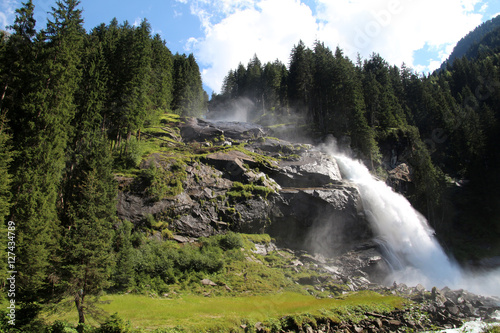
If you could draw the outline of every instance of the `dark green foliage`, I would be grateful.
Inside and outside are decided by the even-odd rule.
[[[157,165],[155,161],[152,161],[148,169],[143,170],[140,177],[146,190],[147,195],[154,201],[158,201],[162,199],[180,194],[183,190],[182,182],[186,179],[187,175],[184,169],[183,163],[179,161],[174,161],[171,163],[161,163]]]
[[[128,221],[123,221],[119,227],[115,231],[113,242],[114,251],[116,254],[116,264],[112,275],[115,289],[119,290],[124,290],[133,286],[134,278],[134,260],[133,262],[134,250],[132,240],[132,223]],[[141,246],[138,243],[136,247]],[[139,236],[139,233],[135,234]]]
[[[131,234],[132,225],[128,222],[124,222],[116,232],[114,240],[118,263],[112,277],[115,282],[115,288],[119,290],[130,290],[141,291],[145,290],[157,293],[166,293],[173,287],[177,288],[180,284],[186,288],[197,287],[201,279],[208,274],[217,274],[228,264],[235,260],[243,260],[240,249],[244,245],[242,236],[231,232],[206,238],[202,238],[198,244],[185,244],[181,246],[174,242],[149,239],[134,243],[132,235],[140,234],[141,230]]]
[[[7,125],[4,120],[0,118],[0,237],[5,240],[9,240],[6,226],[5,219],[9,213],[9,209],[11,205],[12,196],[10,190],[11,176],[9,172],[9,166],[12,161],[12,154],[11,147],[9,142],[10,138]],[[0,259],[2,263],[0,269],[0,278],[5,279],[7,278],[5,262],[7,264],[7,247],[10,246],[15,245],[15,238],[14,242],[2,241],[0,247]]]
[[[172,110],[176,113],[185,116],[198,116],[206,111],[206,105],[208,97],[202,88],[201,76],[200,71],[193,54],[189,54],[189,56],[176,54],[173,61],[174,79],[173,95]]]
[[[255,54],[246,67],[240,63],[236,71],[230,70],[223,83],[221,95],[214,93],[209,103],[211,111],[233,113],[235,108],[242,108],[247,111],[251,118],[265,113],[270,110],[279,114],[284,114],[288,112],[287,86],[288,70],[285,65],[278,60],[263,65]]]
[[[288,94],[290,103],[297,113],[309,114],[310,110],[309,109],[312,97],[311,95],[313,87],[314,64],[313,63],[313,52],[308,48],[305,45],[301,40],[292,50],[290,60],[288,78]]]
[[[42,41],[25,49],[37,47],[38,56],[36,60],[28,55],[18,71],[19,79],[30,73],[32,77],[11,94],[16,97],[8,107],[8,116],[11,120],[13,132],[13,143],[19,151],[13,162],[13,187],[16,199],[11,211],[13,220],[18,222],[18,244],[19,294],[20,298],[29,301],[40,299],[40,293],[48,286],[47,281],[52,260],[58,258],[54,255],[59,237],[59,222],[57,216],[56,203],[65,162],[65,150],[71,130],[70,123],[75,114],[76,108],[73,95],[78,85],[81,73],[79,69],[83,36],[82,21],[80,17],[80,11],[75,8],[79,2],[67,1],[58,3],[52,14],[53,19],[48,22],[46,31],[38,36]],[[30,21],[28,14],[33,12],[27,9],[18,13],[18,21]],[[29,39],[24,37],[24,44],[29,45]]]
[[[90,312],[89,302],[86,298],[93,295],[98,295],[105,288],[110,286],[110,278],[114,262],[111,253],[112,226],[115,220],[117,187],[112,172],[112,162],[110,153],[103,134],[99,132],[97,134],[86,136],[79,143],[81,156],[76,162],[68,176],[65,197],[65,203],[61,218],[65,230],[61,242],[62,257],[61,274],[63,281],[61,288],[63,288],[62,295],[74,298],[76,307],[79,312],[79,322],[84,324],[86,312]]]
[[[69,295],[74,298],[82,323],[86,313],[91,311],[90,297],[109,287],[115,255],[111,247],[113,228],[115,221],[117,188],[112,171],[113,164],[123,164],[127,167],[136,167],[142,157],[141,130],[145,125],[158,122],[160,113],[171,108],[175,80],[172,55],[159,36],[151,37],[149,22],[144,21],[137,27],[131,27],[127,22],[120,26],[115,20],[108,25],[101,25],[88,34],[83,28],[82,11],[78,0],[58,0],[51,12],[45,30],[36,33],[33,1],[28,1],[19,9],[10,34],[0,33],[0,76],[2,84],[0,106],[0,233],[4,235],[4,220],[8,219],[16,222],[16,266],[18,270],[16,299],[22,307],[23,318],[27,323],[37,316],[40,304],[56,300]],[[187,114],[193,107],[198,112],[203,109],[204,98],[199,71],[194,56],[186,58],[190,75],[183,81],[198,98],[185,104]],[[127,247],[121,247],[120,261],[128,262]],[[127,286],[128,282],[119,278],[115,281],[121,286]],[[6,272],[2,265],[1,276]]]
[[[171,52],[166,46],[164,41],[162,41],[159,35],[155,35],[151,43],[152,53],[153,58],[151,63],[152,69],[151,77],[152,81],[152,87],[155,88],[151,98],[153,110],[164,111],[171,109],[173,85],[173,58]]]
[[[120,316],[116,313],[115,313],[108,318],[105,323],[102,324],[99,329],[96,330],[97,333],[129,333],[133,331],[130,322],[128,322],[119,317]]]
[[[225,250],[230,250],[242,248],[244,246],[243,239],[241,235],[233,232],[229,232],[222,235],[218,235],[208,238],[201,240],[203,246],[210,247],[219,247]]]

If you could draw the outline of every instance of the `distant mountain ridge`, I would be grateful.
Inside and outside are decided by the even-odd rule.
[[[444,70],[448,64],[452,65],[455,59],[465,56],[470,59],[475,57],[486,49],[494,49],[500,45],[500,40],[493,37],[500,35],[500,14],[494,18],[483,23],[470,32],[457,43],[447,60],[442,63],[440,69]],[[495,45],[490,44],[495,42]]]

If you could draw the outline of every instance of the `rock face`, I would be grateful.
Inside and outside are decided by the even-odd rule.
[[[281,240],[287,247],[304,249],[328,255],[334,255],[344,252],[359,243],[370,239],[372,235],[369,227],[362,213],[358,189],[345,184],[328,188],[283,188],[280,192],[280,199],[275,208],[282,213],[274,217],[273,222],[269,229],[269,233]]]
[[[186,177],[182,181],[183,192],[175,196],[152,200],[147,196],[141,184],[134,186],[124,186],[118,197],[118,214],[121,219],[128,220],[139,226],[146,224],[149,216],[167,223],[169,228],[179,240],[204,237],[230,230],[246,233],[267,233],[276,238],[279,244],[293,249],[311,251],[328,256],[339,256],[347,253],[367,257],[381,257],[375,246],[371,247],[367,256],[363,251],[353,252],[361,244],[371,241],[372,232],[363,214],[358,189],[343,179],[335,159],[309,145],[294,144],[278,139],[264,137],[266,133],[261,126],[246,123],[209,121],[190,118],[179,128],[183,144],[208,152],[186,162],[184,169]],[[152,163],[168,163],[176,158],[154,154],[141,167],[145,169]],[[384,269],[383,261],[371,262],[371,269],[377,265]]]
[[[205,120],[194,118],[187,118],[181,129],[181,135],[184,141],[188,142],[195,141],[202,142],[206,140],[211,140],[222,137],[237,140],[251,139],[261,137],[265,135],[264,129],[259,125],[241,122],[229,122]]]
[[[337,163],[332,157],[318,151],[304,151],[296,161],[281,161],[279,169],[271,173],[271,175],[282,187],[298,187],[302,188],[313,187],[320,187],[332,184],[339,184],[343,182]]]

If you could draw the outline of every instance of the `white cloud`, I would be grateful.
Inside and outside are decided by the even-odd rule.
[[[241,62],[245,64],[256,54],[262,62],[272,61],[278,58],[287,64],[290,51],[294,45],[302,38],[305,43],[312,44],[318,32],[318,25],[310,8],[296,0],[263,0],[251,5],[249,1],[239,1],[231,2],[226,0],[219,3],[222,9],[231,14],[216,23],[211,23],[214,18],[203,6],[195,7],[195,11],[199,17],[205,29],[205,37],[199,40],[190,39],[187,45],[189,50],[194,50],[198,60],[205,68],[202,73],[204,83],[214,90],[219,91],[224,77],[230,69],[234,69]]]
[[[380,53],[389,63],[399,65],[403,62],[410,66],[415,67],[414,51],[427,46],[436,52],[436,57],[423,66],[429,69],[438,66],[438,62],[447,58],[457,41],[481,23],[482,15],[474,7],[485,6],[484,1],[478,0],[334,0],[316,0],[316,17],[310,7],[298,0],[189,0],[191,12],[199,17],[205,34],[203,38],[188,41],[187,48],[194,53],[201,64],[204,83],[214,90],[219,91],[224,77],[230,69],[235,69],[239,62],[246,64],[255,52],[263,63],[277,58],[287,64],[292,46],[301,39],[310,47],[316,38],[333,49],[339,45],[351,59],[355,59],[358,53],[364,58],[368,58],[372,52]]]
[[[500,16],[500,12],[497,13],[492,15],[491,17],[492,19],[498,16],[499,14]]]
[[[359,52],[364,58],[369,57],[372,52],[380,53],[389,63],[399,65],[403,62],[410,65],[414,65],[414,51],[421,49],[426,45],[438,51],[450,45],[454,46],[458,40],[481,23],[482,15],[471,13],[478,0],[463,0],[459,2],[455,0],[422,0],[418,1],[404,0],[359,0],[354,3],[348,0],[339,0],[335,1],[319,0],[322,18],[329,29],[337,32],[341,39],[332,40],[326,35],[320,37],[329,45],[339,43],[341,47],[346,49],[346,53],[352,58]]]
[[[137,17],[132,25],[133,27],[137,27],[140,26],[141,22],[142,24],[143,19],[141,17]]]
[[[176,18],[181,17],[183,15],[182,12],[180,12],[174,9],[174,11],[173,9],[174,13],[173,17]]]
[[[2,0],[2,2],[0,6],[0,29],[6,29],[6,27],[11,25],[14,23],[15,15],[15,10],[18,6],[19,5],[17,1],[15,0]]]
[[[9,25],[8,21],[7,16],[5,13],[1,12],[0,13],[0,26],[3,30],[4,29]]]

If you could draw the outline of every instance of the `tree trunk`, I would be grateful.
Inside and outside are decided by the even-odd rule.
[[[1,111],[3,106],[3,102],[5,98],[8,87],[8,83],[6,83],[0,100],[0,113]]]
[[[77,309],[78,313],[79,320],[79,324],[84,324],[85,322],[84,303],[84,301],[85,295],[80,293],[80,290],[76,296],[75,294],[75,305]]]

